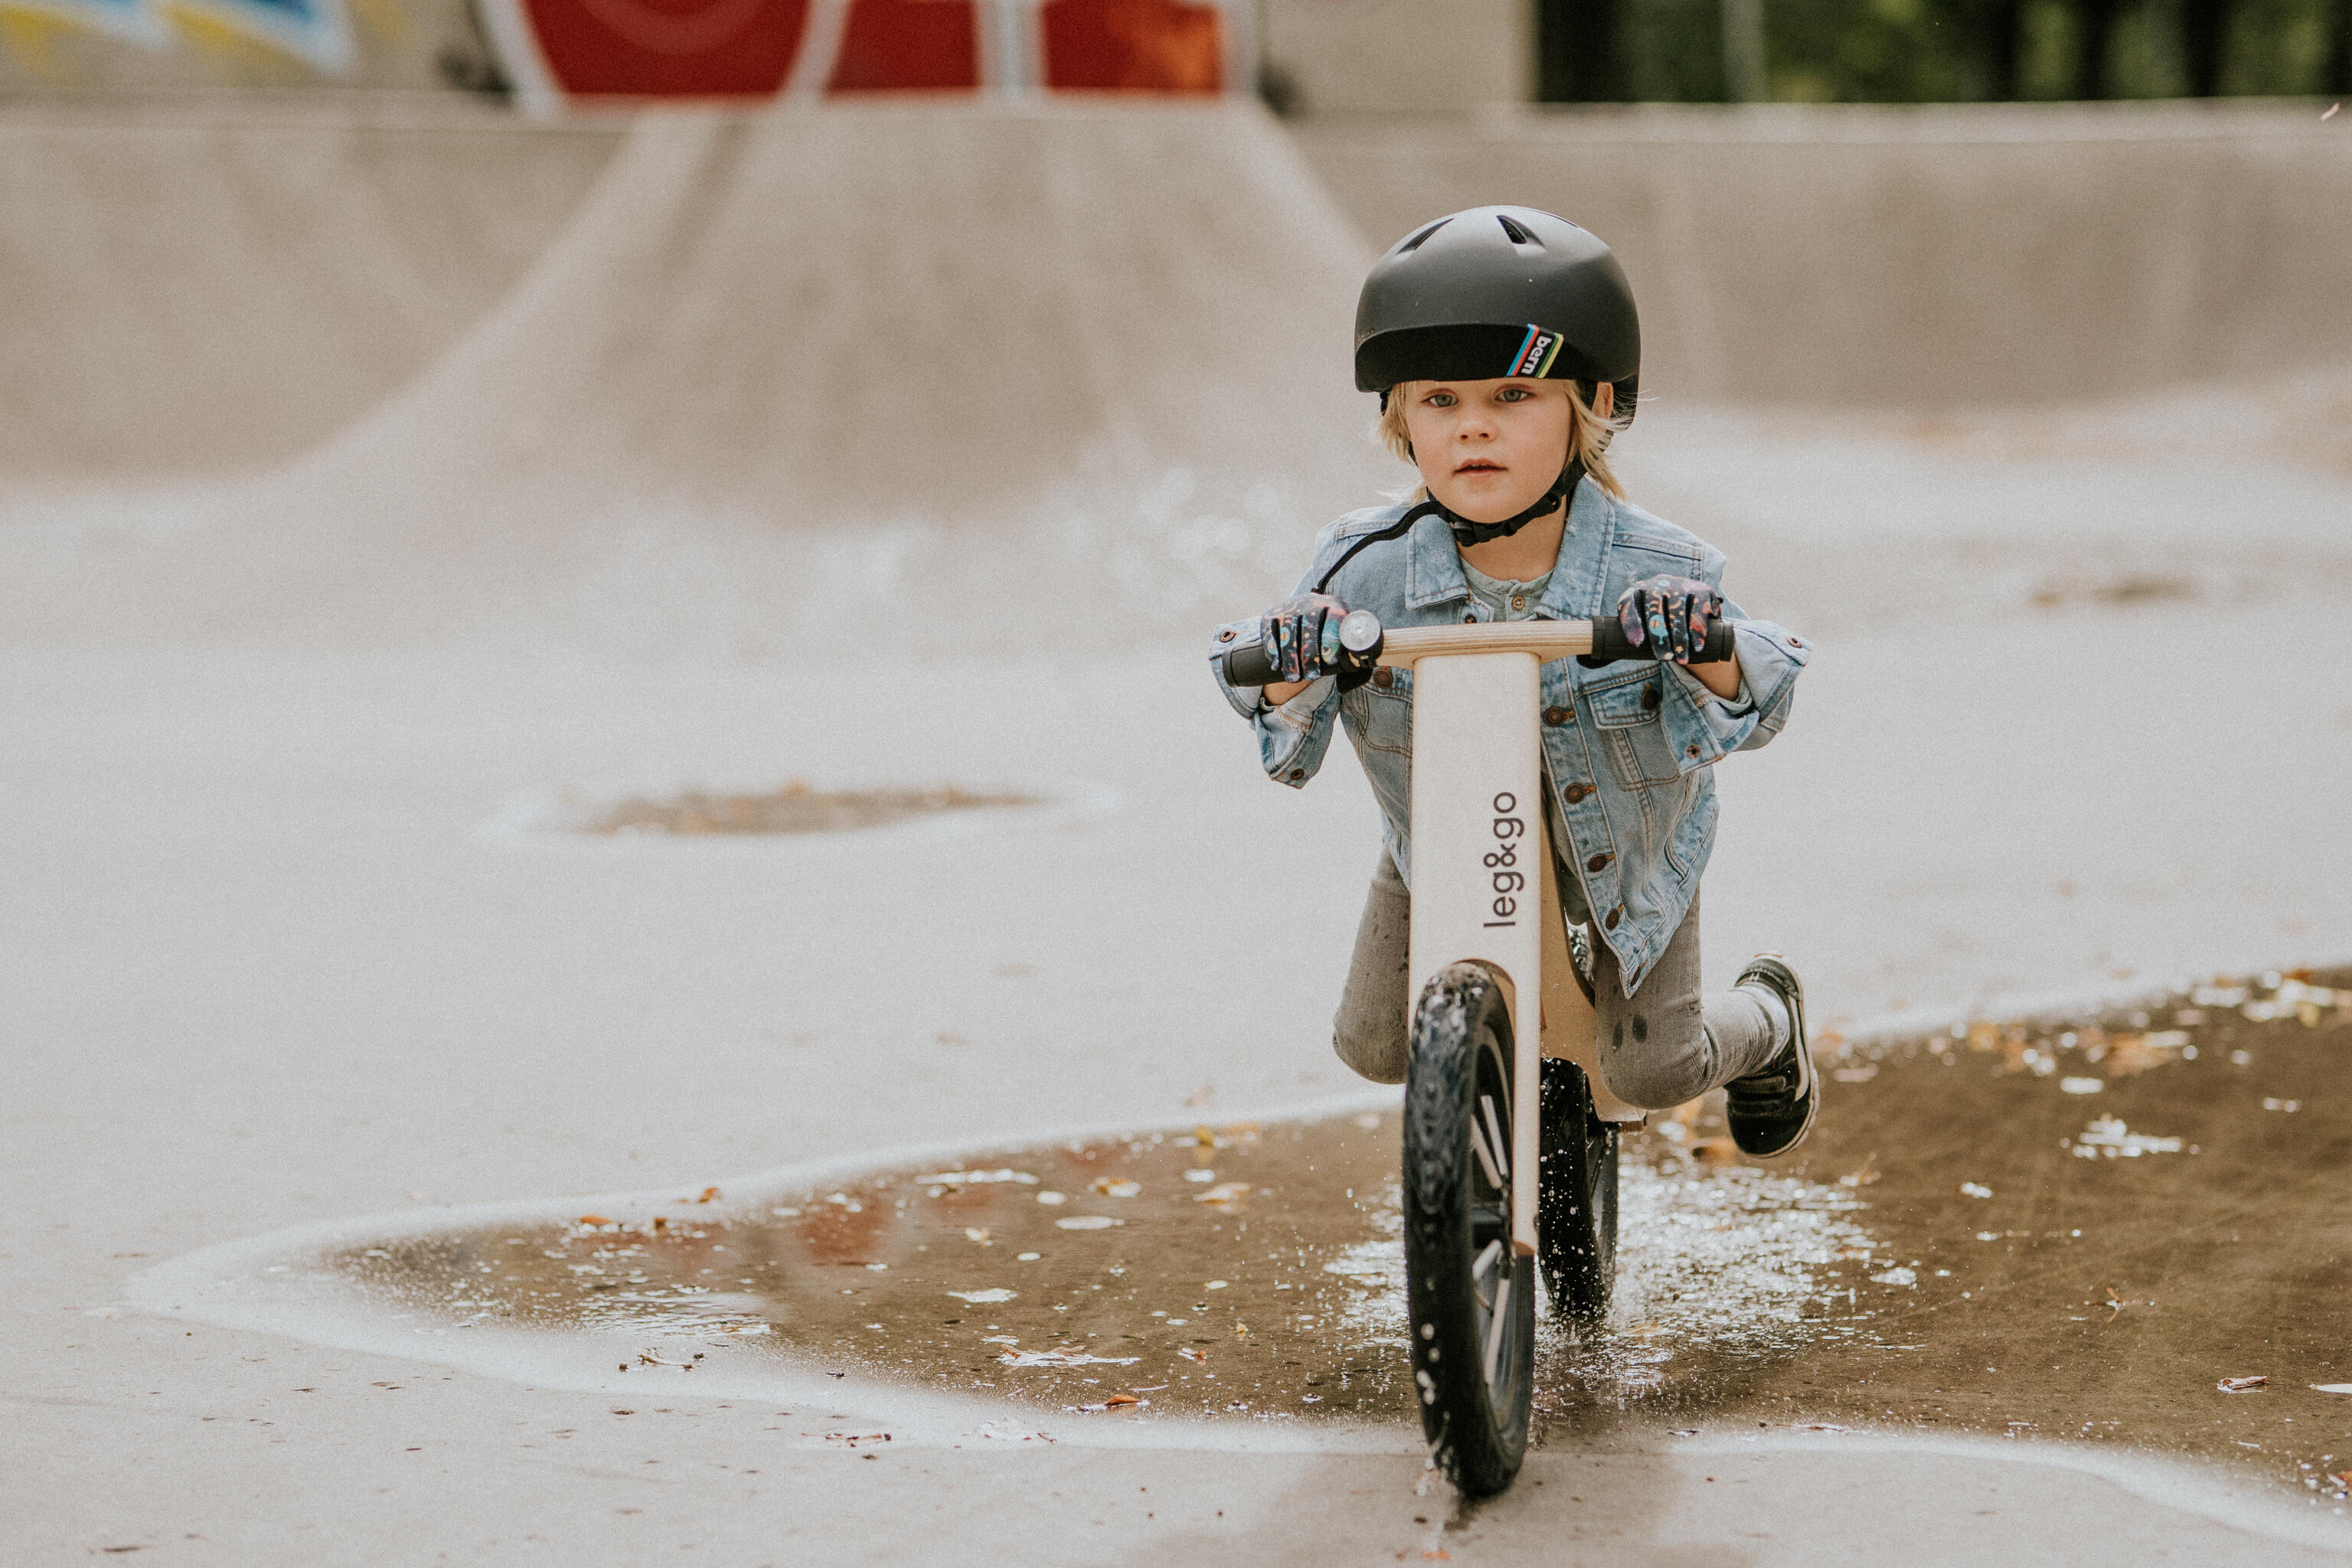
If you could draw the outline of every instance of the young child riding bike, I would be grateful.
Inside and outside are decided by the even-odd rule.
[[[1368,664],[1341,647],[1338,626],[1349,608],[1370,608],[1386,628],[1493,620],[1618,618],[1629,641],[1655,649],[1658,662],[1554,661],[1539,671],[1545,809],[1566,919],[1587,929],[1601,1077],[1611,1092],[1637,1108],[1665,1109],[1725,1085],[1732,1138],[1751,1157],[1781,1155],[1803,1141],[1819,1104],[1799,978],[1778,955],[1758,956],[1728,992],[1700,994],[1699,889],[1717,826],[1712,764],[1729,752],[1763,746],[1785,725],[1809,646],[1777,625],[1750,619],[1721,593],[1722,552],[1632,504],[1608,466],[1608,447],[1634,418],[1639,367],[1638,314],[1624,274],[1606,244],[1563,218],[1524,207],[1479,207],[1416,228],[1375,264],[1360,293],[1354,339],[1358,388],[1381,395],[1381,437],[1423,479],[1412,501],[1350,512],[1322,530],[1297,593],[1259,617],[1220,627],[1211,666],[1231,703],[1255,726],[1268,776],[1299,788],[1320,768],[1337,718],[1355,747],[1384,818],[1384,837],[1334,1027],[1335,1050],[1353,1070],[1377,1082],[1407,1077],[1412,672]],[[1259,640],[1277,676],[1263,688],[1233,685],[1223,673],[1225,652]],[[1716,620],[1734,626],[1734,659],[1692,664]]]

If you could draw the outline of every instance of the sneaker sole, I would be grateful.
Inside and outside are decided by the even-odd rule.
[[[1755,1159],[1775,1159],[1792,1152],[1806,1140],[1817,1118],[1821,1098],[1818,1071],[1811,1055],[1809,1036],[1805,1022],[1801,981],[1778,954],[1759,954],[1759,958],[1770,958],[1788,977],[1794,991],[1784,990],[1776,981],[1759,974],[1753,978],[1772,987],[1790,1012],[1801,1079],[1801,1092],[1806,1106],[1804,1120],[1793,1136],[1784,1144],[1769,1152],[1741,1151]],[[1748,972],[1744,971],[1739,984],[1748,981]]]

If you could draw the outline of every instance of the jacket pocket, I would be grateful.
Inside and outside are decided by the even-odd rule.
[[[1694,797],[1668,837],[1665,854],[1670,866],[1681,881],[1691,882],[1703,871],[1711,852],[1717,814],[1717,800],[1713,787],[1700,787],[1704,782],[1703,778],[1692,781]]]
[[[1679,782],[1683,773],[1661,718],[1663,700],[1658,672],[1647,671],[1601,686],[1586,688],[1581,695],[1582,707],[1607,753],[1619,783],[1630,788],[1648,788]]]
[[[1412,749],[1412,718],[1408,672],[1396,671],[1389,688],[1370,682],[1343,699],[1343,715],[1353,719],[1359,744],[1367,750],[1409,756]]]

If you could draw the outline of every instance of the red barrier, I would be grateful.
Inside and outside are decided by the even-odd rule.
[[[802,47],[810,0],[521,0],[533,41],[561,91],[571,96],[767,97],[781,91]]]
[[[1052,0],[1042,8],[1045,85],[1055,89],[1213,95],[1223,89],[1223,47],[1218,7],[1171,0]]]
[[[526,106],[542,113],[582,100],[662,99],[748,100],[893,91],[1025,93],[1039,90],[1202,96],[1247,89],[1250,0],[479,0],[497,48]]]
[[[856,0],[850,9],[827,89],[834,92],[975,89],[981,85],[977,6],[969,0]]]

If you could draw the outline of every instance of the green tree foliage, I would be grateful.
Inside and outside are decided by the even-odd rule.
[[[1769,95],[1778,100],[1909,102],[2352,93],[2352,0],[1763,0]],[[1552,102],[1727,100],[1722,0],[1537,0],[1539,94]]]

